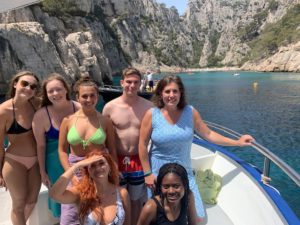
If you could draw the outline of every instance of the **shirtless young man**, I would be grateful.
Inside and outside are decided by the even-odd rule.
[[[106,104],[103,110],[103,115],[109,116],[113,123],[115,130],[116,147],[117,149],[119,169],[123,176],[120,185],[126,186],[130,195],[131,203],[131,218],[132,224],[136,224],[144,202],[146,201],[147,195],[146,188],[144,184],[144,174],[138,154],[138,148],[139,134],[141,122],[145,112],[153,106],[151,102],[137,95],[137,93],[141,84],[141,74],[136,68],[128,68],[123,71],[120,83],[123,88],[123,95]]]

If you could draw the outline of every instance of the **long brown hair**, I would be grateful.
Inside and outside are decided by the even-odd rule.
[[[155,106],[159,108],[163,108],[164,107],[164,103],[161,97],[163,91],[165,87],[171,83],[174,83],[178,85],[181,96],[179,102],[177,106],[178,109],[182,109],[187,105],[185,93],[185,89],[182,81],[180,77],[179,76],[171,75],[166,75],[160,80],[159,81],[155,89],[155,91],[152,100]]]
[[[81,224],[84,224],[84,222],[89,213],[92,212],[95,216],[95,218],[100,218],[100,224],[104,223],[104,212],[103,208],[101,204],[101,198],[97,194],[96,188],[94,183],[88,172],[88,168],[85,168],[85,173],[79,184],[75,187],[79,192],[80,197],[79,212],[79,219]],[[109,164],[110,170],[108,177],[108,181],[114,185],[118,186],[119,182],[119,173],[116,164],[113,160],[110,154],[98,150],[94,150],[87,154],[86,158],[96,155],[103,156]]]
[[[60,81],[63,85],[67,92],[66,97],[67,100],[70,100],[70,90],[69,86],[66,81],[60,74],[56,73],[50,73],[47,78],[43,81],[42,86],[42,101],[41,106],[44,107],[42,106],[52,105],[52,103],[49,99],[47,94],[47,90],[46,87],[48,83],[54,80],[56,80]]]
[[[33,73],[34,72],[26,71],[21,71],[19,72],[12,77],[9,84],[9,88],[7,93],[6,96],[7,99],[12,98],[16,97],[15,96],[16,90],[14,86],[14,84],[18,82],[20,78],[20,77],[25,76],[31,76],[35,78],[37,82],[38,86],[39,85],[39,81],[40,83],[38,76]]]

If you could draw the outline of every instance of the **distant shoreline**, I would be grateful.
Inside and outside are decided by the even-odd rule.
[[[184,73],[203,72],[214,72],[222,71],[227,72],[225,71],[231,72],[235,72],[239,73],[240,72],[259,72],[263,73],[267,72],[272,73],[295,73],[299,74],[299,72],[285,71],[273,71],[253,70],[246,70],[240,67],[226,67],[228,66],[220,67],[200,68],[186,68],[171,66],[172,67],[165,66],[161,66],[157,67],[151,66],[147,67],[143,66],[137,66],[135,65],[137,69],[139,69],[142,73],[146,73],[147,69],[153,72],[154,73]]]
[[[202,68],[189,68],[171,67],[167,67],[163,66],[161,67],[160,68],[160,72],[165,73],[181,73],[198,72],[203,72],[210,71],[208,72],[219,71],[244,71],[239,67],[220,67]],[[158,72],[156,71],[154,70],[154,72]]]
[[[212,68],[196,68],[186,69],[185,72],[196,72],[211,71],[242,71],[242,69],[238,67],[214,67]]]

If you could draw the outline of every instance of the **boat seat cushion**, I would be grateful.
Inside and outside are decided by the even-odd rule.
[[[195,172],[195,176],[201,196],[203,200],[206,204],[212,204],[212,205],[217,203],[217,197],[219,192],[220,192],[222,184],[222,177],[214,173],[211,169],[208,169],[204,171],[203,170],[199,170]]]

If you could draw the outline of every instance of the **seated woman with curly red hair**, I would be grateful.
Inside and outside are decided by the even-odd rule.
[[[50,189],[50,196],[55,200],[61,203],[67,204],[74,203],[78,203],[79,216],[80,224],[88,225],[93,224],[126,225],[130,225],[130,201],[128,193],[126,189],[118,186],[119,180],[118,171],[116,165],[111,156],[107,153],[94,150],[87,155],[85,159],[76,163],[65,172]],[[84,174],[82,180],[70,188],[66,188],[77,170],[81,170]]]

